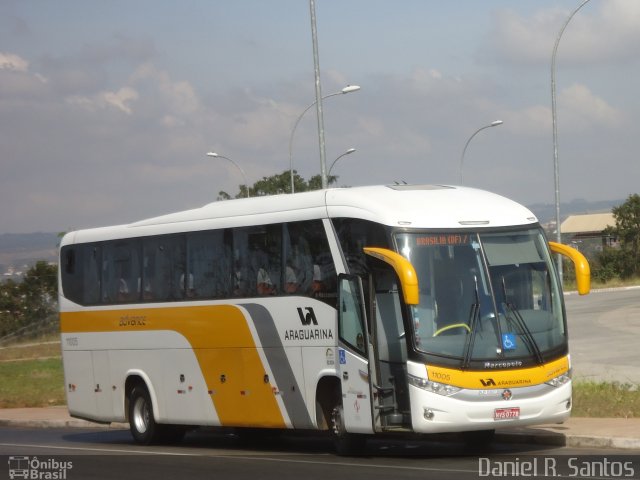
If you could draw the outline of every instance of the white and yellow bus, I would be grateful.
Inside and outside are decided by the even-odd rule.
[[[536,217],[527,208],[498,195],[470,188],[434,185],[395,185],[338,189],[218,202],[196,209],[120,226],[76,231],[63,237],[60,255],[60,313],[66,393],[70,415],[100,422],[128,422],[135,441],[145,444],[181,438],[188,426],[205,426],[329,430],[341,452],[360,446],[367,435],[388,432],[469,432],[484,440],[497,429],[567,420],[571,410],[571,368],[563,297],[550,252],[560,253],[574,260],[579,293],[589,292],[589,265],[579,251],[547,241]]]

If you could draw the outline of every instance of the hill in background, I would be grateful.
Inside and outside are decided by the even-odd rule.
[[[57,262],[57,247],[59,240],[57,233],[31,233],[29,234],[0,234],[0,275],[6,274],[12,269],[15,271],[23,271],[40,260],[51,262]],[[10,275],[5,275],[5,277],[10,277]]]
[[[570,215],[579,214],[606,213],[611,212],[613,207],[619,206],[625,202],[625,199],[619,200],[589,201],[582,199],[577,199],[567,203],[561,203],[561,217],[562,221]],[[545,224],[555,220],[555,204],[534,204],[527,206],[537,217],[541,224]]]

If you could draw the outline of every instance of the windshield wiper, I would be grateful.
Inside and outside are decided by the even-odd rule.
[[[463,356],[463,360],[461,368],[464,369],[468,368],[470,365],[472,354],[476,336],[478,319],[479,319],[480,310],[479,295],[478,290],[477,277],[474,276],[475,286],[475,302],[471,306],[468,325],[469,325],[470,333],[465,343],[465,347]]]
[[[536,360],[540,365],[545,364],[539,347],[536,341],[516,306],[508,301],[504,277],[502,277],[502,284],[504,300],[503,304],[506,307],[513,317],[514,321],[513,321],[520,330],[519,332],[522,336],[523,340],[529,351],[531,353],[535,356]],[[507,322],[512,323],[511,316],[507,315]]]

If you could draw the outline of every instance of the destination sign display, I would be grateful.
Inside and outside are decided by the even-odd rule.
[[[420,235],[416,237],[416,246],[449,246],[466,245],[470,244],[470,235],[461,233],[444,233],[442,234],[434,234]]]

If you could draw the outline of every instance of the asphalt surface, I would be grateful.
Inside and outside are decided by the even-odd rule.
[[[127,431],[100,429],[19,429],[3,428],[0,432],[0,457],[6,457],[8,466],[11,458],[26,457],[31,461],[36,457],[45,467],[35,464],[42,471],[51,465],[68,467],[65,478],[70,480],[83,478],[102,479],[191,478],[276,479],[392,479],[417,478],[462,479],[488,477],[495,478],[504,465],[537,466],[539,474],[561,474],[566,477],[576,472],[575,478],[613,478],[594,466],[606,466],[620,470],[625,478],[640,478],[640,455],[621,450],[541,446],[498,441],[488,446],[471,449],[455,438],[435,437],[429,440],[410,440],[378,439],[371,442],[360,457],[339,457],[332,453],[332,443],[325,437],[291,434],[248,440],[233,434],[204,431],[189,433],[180,446],[143,447],[134,444]],[[518,470],[528,476],[533,472]],[[508,475],[520,479],[522,475]]]
[[[514,444],[529,444],[576,447],[623,449],[640,453],[640,418],[577,418],[573,417],[563,424],[555,424],[499,430],[496,435],[496,441]],[[65,406],[58,407],[34,408],[0,409],[0,428],[39,428],[43,429],[56,428],[100,429],[106,431],[125,431],[128,436],[128,424],[114,423],[104,426],[83,420],[71,418]]]
[[[640,337],[640,286],[606,291],[594,290],[588,295],[582,296],[571,294],[565,296],[565,302],[568,319],[570,348],[574,379],[601,381],[612,381],[631,385],[636,389],[640,384],[640,349],[638,345]]]

